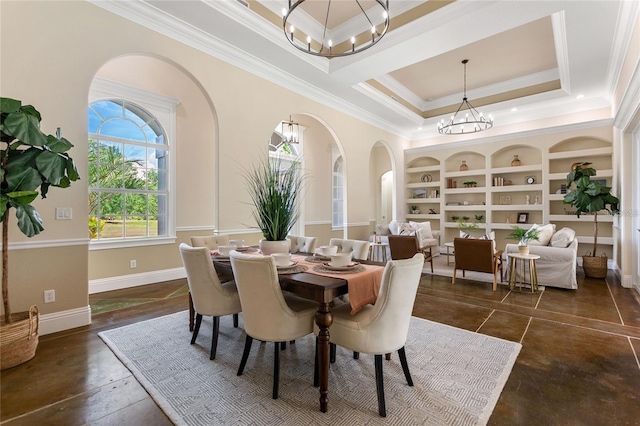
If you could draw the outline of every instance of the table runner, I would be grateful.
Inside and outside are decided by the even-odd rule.
[[[352,315],[356,313],[366,305],[374,303],[377,299],[384,267],[375,265],[362,265],[365,269],[364,271],[351,274],[331,273],[314,271],[315,264],[305,260],[306,256],[300,255],[292,255],[292,261],[309,266],[306,272],[314,274],[347,280],[348,286],[349,301],[352,308],[350,312]]]

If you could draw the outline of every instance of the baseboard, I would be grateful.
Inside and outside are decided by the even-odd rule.
[[[91,309],[89,305],[85,306],[85,307],[47,314],[40,315],[39,335],[45,335],[91,324]]]
[[[617,265],[613,259],[609,258],[607,262],[607,269],[610,270],[614,270],[614,272],[617,268]],[[581,267],[583,263],[582,256],[577,256],[577,265]]]
[[[180,267],[171,269],[128,275],[92,280],[89,281],[89,294],[92,294],[121,289],[128,288],[150,284],[184,278],[186,277],[186,273],[184,267]]]

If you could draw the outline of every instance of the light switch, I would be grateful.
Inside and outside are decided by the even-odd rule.
[[[57,208],[56,209],[56,220],[71,220],[72,218],[72,208],[67,208],[59,207]]]

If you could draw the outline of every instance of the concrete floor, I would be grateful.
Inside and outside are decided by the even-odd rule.
[[[449,278],[425,274],[418,291],[413,315],[465,329],[523,343],[523,348],[489,421],[489,425],[639,425],[640,419],[640,296],[635,290],[623,289],[611,272],[606,280],[585,279],[579,270],[579,290],[549,289],[539,294],[515,291],[511,292],[503,285],[492,293],[490,284],[459,279],[453,287]],[[100,331],[187,309],[187,298],[184,279],[130,289],[92,295],[90,304],[103,313],[94,315],[92,325],[41,337],[36,357],[23,365],[1,372],[1,425],[162,425],[170,422],[128,370],[123,366],[97,335]]]

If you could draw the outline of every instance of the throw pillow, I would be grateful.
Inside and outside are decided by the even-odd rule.
[[[470,234],[465,232],[461,230],[459,236],[460,234],[460,238],[470,238],[471,236]]]
[[[407,223],[405,223],[400,225],[400,230],[399,235],[415,235],[417,228]]]
[[[528,245],[540,245],[545,246],[549,245],[549,243],[555,231],[556,225],[554,224],[549,224],[542,226],[533,223],[531,229],[538,229],[539,233],[539,240],[533,240],[529,241]]]
[[[433,238],[433,234],[431,228],[430,222],[429,221],[425,222],[415,222],[409,221],[409,225],[416,228],[416,229],[420,230],[420,234],[421,238]]]
[[[488,234],[486,234],[480,237],[479,239],[484,240],[494,240],[495,242],[495,233],[496,232],[492,231]]]
[[[400,230],[399,228],[401,223],[394,220],[388,224],[388,226],[391,233],[391,234],[395,235],[399,235],[400,234]]]
[[[567,247],[572,243],[575,238],[575,232],[572,228],[565,227],[554,233],[549,244],[553,247],[558,247],[563,248]]]

